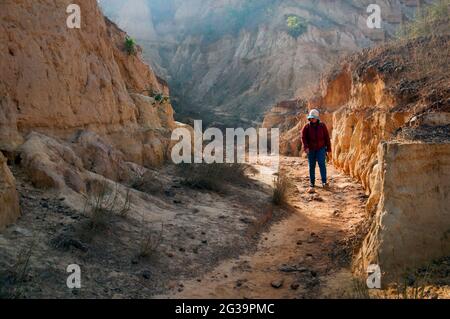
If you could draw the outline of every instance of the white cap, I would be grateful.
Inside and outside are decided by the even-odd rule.
[[[316,109],[314,109],[310,111],[308,118],[308,120],[311,119],[319,119],[320,117],[320,112]]]

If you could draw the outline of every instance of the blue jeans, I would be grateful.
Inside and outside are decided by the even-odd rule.
[[[328,148],[324,147],[319,150],[315,151],[310,151],[308,154],[309,169],[310,175],[310,182],[311,186],[315,186],[315,179],[316,163],[318,163],[319,164],[320,172],[322,180],[322,184],[327,182],[326,156],[327,150],[327,149]]]

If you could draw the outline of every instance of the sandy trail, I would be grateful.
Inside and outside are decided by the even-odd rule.
[[[90,219],[76,207],[83,207],[83,202],[72,201],[72,195],[35,189],[20,169],[15,170],[22,203],[23,215],[17,223],[0,234],[0,286],[9,273],[2,275],[1,270],[7,270],[16,262],[19,255],[34,243],[29,266],[27,280],[18,286],[24,298],[266,298],[313,298],[335,293],[349,277],[347,244],[355,235],[364,215],[363,205],[366,199],[361,188],[347,177],[330,167],[331,190],[318,189],[316,195],[307,194],[308,181],[306,160],[298,158],[282,158],[282,171],[292,182],[286,212],[269,204],[271,186],[276,172],[268,159],[256,167],[259,171],[254,181],[240,185],[228,185],[226,195],[183,187],[178,176],[168,167],[154,176],[163,186],[161,194],[145,193],[131,188],[132,208],[127,218],[109,216],[107,230],[95,234],[90,240],[82,235],[83,226]],[[137,258],[145,234],[158,235],[161,231],[161,221],[164,222],[163,241],[149,258]],[[74,263],[81,265],[83,274],[83,289],[75,293],[66,287],[66,266]],[[81,245],[58,248],[53,242],[71,243],[75,242]]]
[[[308,181],[307,162],[302,158],[281,158],[281,171],[287,175],[293,184],[289,197],[290,213],[287,218],[273,225],[266,233],[262,235],[255,253],[224,261],[212,271],[208,272],[200,277],[181,282],[177,290],[173,289],[169,294],[158,297],[172,298],[311,298],[329,295],[330,291],[323,290],[339,290],[339,287],[330,287],[330,280],[345,273],[349,274],[348,251],[345,251],[346,243],[357,235],[358,229],[364,218],[364,205],[366,198],[362,188],[348,177],[329,166],[331,186],[329,190],[318,188],[315,194],[307,194]],[[271,179],[271,171],[263,167],[259,167],[260,175],[258,179],[265,182]]]

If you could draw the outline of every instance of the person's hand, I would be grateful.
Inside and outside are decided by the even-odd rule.
[[[310,152],[309,148],[305,148],[305,150],[304,150],[306,154],[309,154],[309,150]]]
[[[332,161],[332,154],[333,153],[329,152],[327,154],[327,161],[330,162]]]

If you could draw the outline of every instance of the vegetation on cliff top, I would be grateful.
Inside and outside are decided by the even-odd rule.
[[[132,38],[127,36],[125,40],[125,49],[129,56],[130,55],[135,55],[137,51],[136,46],[136,41]]]
[[[421,36],[449,34],[450,26],[450,0],[442,0],[418,10],[416,19],[403,25],[398,32],[398,37],[401,39],[413,39]]]
[[[289,15],[286,19],[286,23],[288,30],[288,32],[292,37],[297,38],[301,35],[306,32],[308,27],[307,22],[305,19],[295,15]]]

